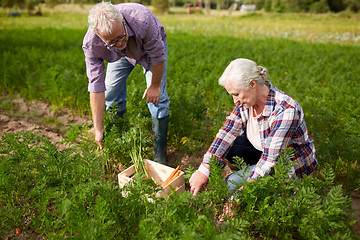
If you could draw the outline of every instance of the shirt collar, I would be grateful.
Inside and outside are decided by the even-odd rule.
[[[125,22],[125,27],[127,31],[128,36],[130,37],[131,36],[135,36],[135,34],[131,27],[130,27],[129,23],[125,18],[124,16]]]
[[[269,117],[271,113],[275,106],[275,87],[268,81],[266,81],[266,83],[270,88],[267,100],[265,104],[264,108],[262,112],[262,115],[265,117]]]

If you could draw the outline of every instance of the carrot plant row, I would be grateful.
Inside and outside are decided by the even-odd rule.
[[[351,218],[351,201],[344,193],[341,185],[334,185],[335,174],[328,164],[319,178],[307,177],[303,180],[289,179],[287,174],[292,165],[285,161],[289,153],[284,152],[274,170],[273,175],[245,185],[243,192],[235,193],[232,200],[234,216],[230,219],[226,219],[221,226],[217,227],[216,223],[224,205],[231,196],[222,178],[221,171],[216,162],[211,162],[212,171],[206,191],[200,192],[195,198],[189,191],[160,198],[155,198],[156,192],[162,190],[150,180],[135,177],[131,185],[125,185],[124,189],[128,194],[124,197],[116,181],[107,180],[103,156],[95,154],[94,144],[85,140],[78,144],[69,146],[60,152],[47,138],[28,133],[5,133],[0,144],[0,236],[3,238],[16,229],[20,229],[31,238],[60,239],[68,238],[73,239],[275,239],[355,239],[351,226],[354,222]],[[186,171],[186,180],[193,173],[194,168],[190,167]],[[239,162],[238,167],[246,167]]]

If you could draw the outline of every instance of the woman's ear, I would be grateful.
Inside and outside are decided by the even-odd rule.
[[[254,88],[256,87],[257,83],[254,79],[251,79],[249,83],[249,87],[253,89]]]

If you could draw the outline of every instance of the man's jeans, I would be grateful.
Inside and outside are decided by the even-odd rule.
[[[122,116],[126,111],[127,85],[127,79],[134,67],[126,58],[122,58],[117,61],[112,63],[108,63],[105,80],[106,88],[105,96],[106,100],[106,109],[108,112],[110,107],[115,101],[118,105],[118,115]],[[165,117],[169,115],[169,107],[170,101],[166,90],[167,76],[167,60],[165,60],[165,64],[164,71],[161,83],[161,91],[158,104],[148,103],[148,107],[152,117],[157,119]],[[151,61],[149,70],[146,70],[144,73],[146,79],[147,87],[151,86],[152,76]],[[166,56],[167,54],[167,43],[166,46]]]

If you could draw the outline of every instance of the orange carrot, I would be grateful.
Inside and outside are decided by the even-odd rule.
[[[165,187],[175,179],[179,176],[180,172],[180,170],[178,170],[176,174],[171,177],[172,178],[167,179],[167,181],[162,184],[163,189]]]
[[[178,177],[180,173],[180,169],[172,178],[169,182],[170,182]]]
[[[181,171],[179,169],[174,176],[170,179],[168,183],[170,183],[178,177]]]
[[[161,187],[165,187],[170,181],[171,183],[171,181],[175,175],[176,175],[178,171],[180,166],[178,166],[170,175],[161,185]]]

